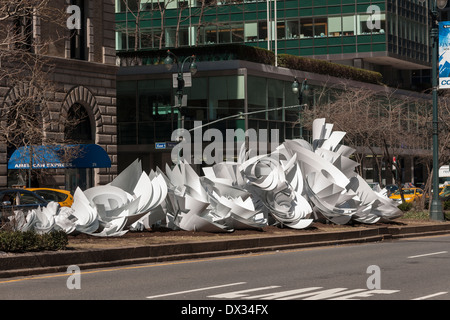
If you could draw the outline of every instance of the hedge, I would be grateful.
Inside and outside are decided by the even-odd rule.
[[[403,202],[399,204],[398,207],[401,211],[406,212],[411,210],[413,206],[414,205],[410,202]]]
[[[446,210],[450,210],[450,200],[448,200],[444,202],[443,205],[443,209]]]
[[[0,251],[9,252],[22,252],[35,251],[52,250],[50,251],[59,250],[63,250],[67,248],[68,242],[68,235],[63,231],[53,231],[48,233],[40,234],[33,231],[2,231],[0,234]]]
[[[269,50],[245,45],[231,44],[225,45],[218,45],[191,47],[183,47],[170,49],[180,60],[184,60],[184,58],[195,54],[198,61],[241,60],[270,65],[275,65],[275,54]],[[287,54],[278,54],[278,66],[296,70],[320,74],[330,75],[331,76],[376,84],[382,84],[382,74],[372,71],[339,64],[326,61]],[[162,50],[119,51],[117,55],[123,60],[123,64],[127,66],[138,65],[153,65],[162,64],[167,55],[167,49]]]
[[[285,54],[280,54],[278,57],[278,65],[291,69],[300,70],[308,72],[328,75],[340,78],[350,79],[358,81],[376,84],[381,84],[382,80],[382,76],[380,73],[368,70],[361,69],[353,67],[330,62],[322,60],[308,58]]]

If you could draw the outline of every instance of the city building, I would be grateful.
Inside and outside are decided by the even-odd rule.
[[[117,24],[116,49],[124,50],[238,43],[269,49],[277,53],[284,53],[326,60],[380,72],[386,84],[407,89],[423,89],[423,83],[429,83],[430,53],[429,28],[430,20],[427,2],[422,3],[418,0],[386,0],[382,1],[354,0],[295,0],[275,1],[271,0],[227,1],[196,1],[116,0]],[[134,22],[137,18],[139,22],[137,28]],[[126,14],[131,10],[136,13]]]
[[[26,48],[9,43],[7,47],[12,50],[15,56],[26,53],[31,61],[41,55],[48,68],[42,75],[46,78],[40,81],[49,85],[38,94],[43,98],[40,104],[34,106],[38,119],[38,130],[42,131],[41,145],[47,148],[46,155],[51,152],[49,141],[52,145],[65,144],[70,140],[75,142],[80,151],[69,167],[64,163],[53,163],[51,169],[38,169],[39,165],[32,164],[33,171],[45,170],[47,174],[42,175],[36,180],[34,174],[28,175],[30,166],[24,158],[13,158],[14,152],[19,152],[22,147],[13,146],[10,140],[0,145],[0,187],[29,185],[30,180],[33,186],[65,188],[72,191],[77,187],[84,189],[99,184],[107,184],[117,173],[116,106],[116,79],[115,32],[115,4],[113,0],[52,0],[42,2],[43,6],[20,17],[13,16],[3,21],[4,30],[13,30],[21,33],[26,41]],[[13,59],[2,59],[2,66],[5,76],[0,78],[0,110],[2,114],[2,125],[6,126],[10,121],[7,111],[14,108],[15,103],[31,96],[34,83],[29,77],[15,78],[13,70],[18,70],[20,62]],[[9,35],[2,32],[1,36],[4,54]],[[35,151],[37,146],[27,145],[31,137],[25,137],[25,147]],[[78,123],[69,131],[68,128],[71,121]],[[78,160],[85,160],[90,163],[82,165]],[[50,13],[59,15],[51,18]],[[17,13],[24,8],[17,7]],[[92,145],[99,147],[90,149]]]
[[[241,127],[248,129],[279,129],[279,140],[301,137],[308,139],[308,132],[297,123],[302,111],[285,107],[298,104],[298,97],[290,92],[294,78],[307,79],[310,86],[317,89],[328,83],[338,83],[341,79],[312,72],[305,72],[237,59],[223,48],[232,45],[242,45],[270,50],[275,56],[288,54],[327,61],[381,73],[384,84],[400,89],[399,96],[419,95],[421,99],[427,100],[428,96],[417,93],[429,87],[430,60],[429,19],[427,4],[417,1],[305,0],[285,1],[149,1],[116,0],[116,46],[120,67],[117,80],[117,105],[119,170],[139,156],[147,168],[163,167],[171,163],[170,134],[181,125],[179,119],[184,119],[183,128],[193,129],[194,121],[215,122],[210,126],[224,131]],[[184,118],[178,116],[176,78],[177,69],[167,71],[163,65],[163,54],[151,52],[170,49],[182,58],[203,51],[205,47],[222,48],[224,52],[198,57],[198,71],[183,91],[187,98]],[[415,154],[421,150],[405,150],[401,157],[404,182],[424,182],[426,178],[423,166],[415,162]],[[369,181],[375,180],[375,168],[368,158],[364,164],[364,177]],[[263,112],[242,117],[229,119],[233,114],[246,113],[258,110]],[[308,102],[314,106],[315,98],[313,89]],[[356,82],[352,85],[377,87],[375,85]],[[383,184],[392,182],[386,177]],[[268,111],[277,107],[284,107],[274,111]]]

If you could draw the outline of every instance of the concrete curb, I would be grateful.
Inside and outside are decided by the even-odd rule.
[[[450,233],[450,224],[444,223],[431,225],[409,226],[376,227],[361,230],[311,233],[298,235],[256,237],[239,239],[192,242],[107,249],[100,249],[29,253],[0,256],[0,278],[5,278],[57,272],[66,272],[69,265],[77,265],[81,270],[106,267],[114,267],[135,264],[169,261],[215,257],[219,256],[293,249],[322,246],[339,245],[380,241],[403,238],[438,235]]]

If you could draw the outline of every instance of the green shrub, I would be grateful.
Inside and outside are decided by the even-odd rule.
[[[444,202],[443,205],[443,209],[446,210],[450,210],[450,200],[448,200]]]
[[[54,231],[49,233],[41,234],[31,231],[27,231],[23,232],[19,231],[2,231],[0,234],[0,251],[11,252],[24,252],[31,251],[54,250],[62,250],[66,249],[68,242],[67,234],[63,231]]]
[[[399,203],[398,207],[401,211],[406,212],[412,209],[413,205],[412,203],[404,202],[400,204]]]
[[[234,44],[222,44],[222,45],[172,48],[169,50],[173,53],[182,61],[195,53],[196,61],[242,60],[269,65],[275,65],[275,54],[269,50],[248,45]],[[322,60],[297,56],[289,54],[278,54],[277,57],[278,66],[296,70],[333,76],[335,77],[376,84],[382,84],[382,75],[378,72],[362,69]],[[167,55],[167,49],[158,49],[154,50],[122,51],[116,53],[122,60],[123,66],[154,65],[162,64]]]
[[[321,74],[328,75],[336,77],[377,84],[381,84],[382,80],[382,75],[377,72],[357,68],[321,60],[286,54],[278,54],[278,60],[279,66],[286,67],[286,68]]]
[[[429,211],[425,210],[416,210],[412,209],[411,211],[405,212],[401,218],[404,219],[410,219],[420,221],[430,220],[430,216]]]
[[[446,212],[444,212],[444,216],[445,220],[450,220],[450,212],[448,211]]]

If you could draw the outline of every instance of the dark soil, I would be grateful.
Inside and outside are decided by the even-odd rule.
[[[209,241],[244,238],[251,237],[260,237],[290,235],[302,234],[314,232],[331,232],[348,231],[360,229],[398,226],[422,225],[436,222],[427,221],[407,220],[403,219],[386,223],[378,223],[370,225],[357,223],[343,225],[339,225],[328,223],[315,222],[309,227],[304,229],[298,230],[287,227],[283,228],[275,226],[269,226],[256,230],[235,230],[231,232],[216,233],[175,230],[164,228],[157,228],[149,230],[139,231],[130,231],[119,237],[101,237],[84,234],[72,235],[69,236],[69,247],[74,248],[96,248],[134,246],[158,244],[200,241]]]

